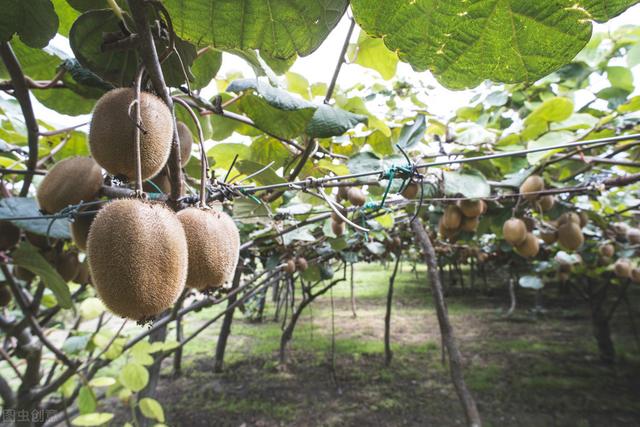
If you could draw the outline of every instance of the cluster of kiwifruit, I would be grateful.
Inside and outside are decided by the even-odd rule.
[[[629,279],[635,283],[640,283],[640,267],[634,265],[632,261],[626,258],[620,258],[615,263],[613,268],[616,276],[621,279]]]
[[[585,239],[582,230],[588,223],[588,216],[583,212],[576,213],[574,212],[565,212],[558,219],[547,222],[547,228],[541,231],[540,236],[546,244],[551,244],[558,242],[563,249],[570,251],[574,251],[580,249],[584,243]]]
[[[363,206],[366,202],[366,196],[362,189],[355,187],[345,187],[343,186],[338,188],[337,202],[348,201],[352,206],[359,207]],[[333,233],[338,237],[342,236],[345,232],[346,228],[344,220],[334,212],[331,213],[331,225]],[[341,211],[342,215],[346,217],[346,211]]]
[[[442,238],[454,241],[460,232],[466,232],[475,233],[479,225],[481,215],[485,213],[487,209],[486,203],[482,200],[469,200],[458,201],[455,205],[451,204],[446,206],[442,217],[439,222],[439,232]]]
[[[284,264],[284,271],[289,274],[293,274],[296,272],[305,272],[308,268],[308,261],[302,255],[297,257],[288,259]]]
[[[526,258],[531,258],[536,256],[540,250],[538,239],[528,228],[526,223],[522,219],[514,217],[506,221],[503,225],[503,237],[510,245],[514,247],[516,252],[520,255]]]

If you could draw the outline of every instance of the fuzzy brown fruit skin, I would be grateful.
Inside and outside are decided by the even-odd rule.
[[[553,244],[557,241],[558,235],[557,231],[541,231],[540,233],[540,237],[544,242],[545,244],[549,245]]]
[[[503,228],[503,234],[504,238],[507,242],[513,246],[517,246],[523,243],[527,238],[527,228],[525,223],[521,219],[515,218],[511,218],[504,223]]]
[[[135,97],[135,91],[130,88],[119,88],[108,92],[99,99],[94,110],[90,127],[89,142],[92,155],[97,162],[112,175],[119,177],[124,177],[130,181],[136,181],[135,142],[135,126],[129,115],[129,108]],[[173,137],[173,118],[167,106],[158,98],[150,93],[142,92],[140,98],[141,125],[145,132],[141,132],[140,140],[142,179],[145,180],[158,174],[166,163],[169,156]]]
[[[223,212],[212,210],[203,210],[195,208],[188,208],[176,214],[184,229],[188,245],[189,263],[188,274],[186,283],[187,287],[201,291],[220,288],[233,279],[239,257],[240,235],[237,226],[231,217]]]
[[[627,232],[629,231],[630,227],[625,223],[619,222],[621,223],[614,223],[613,225],[613,229],[616,234],[618,238],[626,237]]]
[[[19,243],[21,233],[19,228],[14,225],[10,222],[6,221],[0,221],[0,251],[5,251],[11,249]]]
[[[78,274],[80,267],[80,263],[77,254],[70,252],[59,254],[55,259],[55,268],[66,283],[74,279]]]
[[[339,187],[338,186],[337,200],[339,201],[343,200],[347,200],[348,196],[349,187],[343,186]]]
[[[534,201],[540,196],[536,194],[526,194],[529,193],[533,193],[543,191],[545,187],[544,180],[540,176],[536,175],[531,175],[524,181],[520,188],[520,193],[529,201]]]
[[[561,226],[568,223],[572,223],[577,224],[579,227],[581,223],[580,217],[577,213],[571,212],[570,212],[562,214],[558,219],[558,223],[560,227]]]
[[[85,260],[84,262],[80,264],[77,275],[76,276],[73,280],[74,282],[82,285],[87,284],[91,284],[91,279],[88,262]]]
[[[10,303],[12,299],[12,294],[9,288],[6,283],[2,283],[4,284],[0,284],[0,307],[7,307]]]
[[[161,313],[173,305],[183,290],[186,282],[188,267],[188,250],[186,237],[181,224],[174,213],[162,205],[146,203],[138,200],[127,199],[110,202],[98,213],[89,233],[87,252],[92,280],[99,296],[107,308],[118,315],[135,320],[146,320]]]
[[[632,244],[640,244],[640,229],[634,228],[630,228],[627,232],[626,236],[628,241]]]
[[[640,283],[640,268],[633,268],[631,271],[630,276],[631,280],[635,283],[637,284]]]
[[[366,196],[362,190],[358,188],[350,188],[347,193],[347,197],[350,203],[355,206],[362,206],[365,204],[366,200]]]
[[[445,209],[444,213],[442,217],[442,225],[446,228],[450,230],[458,230],[461,225],[463,217],[461,210],[457,206],[453,205],[448,205]]]
[[[583,228],[587,226],[589,222],[589,218],[586,212],[582,211],[578,213],[579,219],[579,224],[581,228]]]
[[[156,176],[147,180],[143,184],[143,191],[149,193],[156,193],[160,192],[162,193],[169,194],[171,190],[171,185],[170,181],[164,170]]]
[[[442,239],[451,241],[455,240],[458,234],[459,229],[449,229],[445,227],[443,220],[443,218],[441,218],[438,225],[439,227],[439,233]]]
[[[538,254],[539,250],[539,243],[537,238],[531,233],[527,233],[524,241],[520,245],[516,246],[516,252],[520,255],[526,258],[533,258]]]
[[[565,249],[570,251],[574,251],[580,248],[584,243],[584,237],[581,230],[579,225],[573,222],[568,222],[558,227],[558,241],[561,246]]]
[[[91,213],[93,214],[80,215],[76,216],[74,220],[70,225],[70,229],[73,241],[79,249],[86,252],[87,246],[87,241],[91,225],[97,213]],[[88,207],[80,208],[79,213],[87,213],[97,209],[94,207]]]
[[[489,260],[489,256],[487,253],[483,252],[479,252],[476,257],[479,263],[484,263]]]
[[[286,262],[284,267],[284,271],[289,274],[292,274],[296,272],[296,264],[294,260],[292,259],[291,259]]]
[[[614,266],[614,271],[615,275],[619,278],[624,279],[630,278],[632,269],[630,261],[627,259],[619,259]]]
[[[484,201],[480,200],[463,200],[458,202],[458,206],[464,216],[468,218],[476,218],[480,216],[486,210]]]
[[[37,200],[41,210],[50,214],[55,213],[69,206],[78,204],[82,201],[86,202],[94,200],[100,191],[103,183],[102,171],[100,167],[93,159],[86,157],[71,157],[58,162],[46,175],[37,190]]]
[[[193,145],[193,137],[190,130],[186,124],[182,122],[178,121],[177,126],[180,144],[181,162],[182,167],[186,166],[190,159]]]
[[[606,258],[612,258],[615,253],[615,247],[611,244],[606,244],[599,247],[599,251],[600,255]]]
[[[416,199],[418,195],[419,191],[419,187],[417,183],[411,182],[402,190],[401,194],[405,199],[410,200]]]
[[[474,233],[477,231],[480,221],[478,217],[468,218],[470,217],[465,217],[462,221],[460,228],[461,231],[469,232]]]
[[[552,195],[545,195],[539,199],[538,204],[542,212],[546,212],[552,209],[555,204],[555,197]]]
[[[334,234],[338,237],[341,237],[345,232],[345,223],[343,222],[332,221],[331,224],[332,230]]]
[[[308,268],[308,263],[306,259],[302,257],[298,257],[295,262],[297,270],[303,272],[307,270]]]

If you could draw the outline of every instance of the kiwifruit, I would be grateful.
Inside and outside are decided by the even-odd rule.
[[[71,157],[58,162],[45,176],[37,190],[37,200],[41,210],[47,213],[55,213],[69,206],[78,204],[82,201],[86,202],[94,200],[97,196],[103,183],[102,171],[99,165],[92,159],[88,157]]]
[[[86,206],[78,210],[78,214],[70,224],[70,228],[73,241],[80,250],[86,251],[86,248],[90,227],[97,213],[95,206]]]
[[[455,205],[448,205],[445,209],[442,218],[442,225],[446,228],[450,230],[455,230],[459,229],[462,222],[462,218],[463,216],[461,210]]]
[[[302,272],[306,271],[308,267],[308,263],[306,259],[303,257],[297,257],[295,263],[296,261],[296,264],[297,270]]]
[[[189,208],[177,213],[178,218],[182,224],[188,242],[189,265],[186,285],[191,288],[203,291],[222,287],[233,279],[239,257],[240,235],[237,226],[231,217],[222,211]]]
[[[186,166],[190,159],[192,150],[193,142],[193,137],[188,127],[185,123],[178,121],[177,124],[177,129],[179,137],[180,144],[180,148],[181,160],[182,167]]]
[[[470,218],[474,218],[478,217],[482,214],[485,209],[483,206],[485,201],[479,200],[463,200],[458,202],[458,206],[465,217]]]
[[[614,265],[614,272],[617,277],[625,279],[630,277],[632,269],[631,262],[627,259],[622,258],[616,261]]]
[[[19,241],[20,237],[20,229],[10,222],[8,221],[0,221],[0,251],[5,251],[10,249],[17,245]]]
[[[630,276],[631,280],[635,283],[640,283],[640,268],[633,268],[631,271]]]
[[[544,180],[540,176],[536,175],[531,175],[525,180],[521,186],[519,191],[527,200],[532,201],[538,198],[538,194],[527,194],[532,193],[543,191],[545,187]]]
[[[47,237],[42,235],[33,233],[26,231],[25,236],[28,242],[42,250],[47,250],[56,244],[56,240],[51,238],[47,239]]]
[[[549,245],[553,244],[557,241],[558,235],[557,231],[553,230],[542,231],[541,229],[540,233],[540,237],[544,242],[545,244]]]
[[[573,222],[568,222],[558,227],[558,241],[562,247],[569,251],[573,251],[579,249],[583,245],[584,241],[584,237],[581,230],[579,225]]]
[[[613,229],[617,236],[621,238],[626,236],[627,233],[630,228],[626,223],[620,222],[618,223],[614,223],[613,225]]]
[[[555,204],[555,197],[552,195],[545,195],[538,200],[538,204],[540,208],[543,212],[546,212],[553,208]]]
[[[55,260],[55,268],[66,283],[74,279],[78,274],[80,267],[80,263],[77,254],[71,252],[67,252],[58,255]]]
[[[296,264],[294,260],[293,259],[289,259],[285,264],[284,269],[285,272],[289,274],[292,274],[296,272]]]
[[[83,261],[79,266],[78,272],[76,276],[73,280],[74,282],[82,285],[85,284],[90,284],[91,282],[89,267],[87,260]]]
[[[600,255],[607,258],[611,258],[615,253],[615,247],[611,244],[605,244],[600,246],[598,250],[599,250]]]
[[[573,264],[572,264],[569,262],[561,260],[558,260],[559,270],[560,272],[567,273],[571,272],[573,269]]]
[[[342,200],[346,200],[348,197],[348,195],[349,187],[345,186],[339,186],[338,189],[337,197],[338,201]]]
[[[503,234],[504,238],[507,242],[513,246],[517,246],[523,243],[527,238],[527,228],[525,223],[521,219],[515,218],[511,218],[504,223],[503,228]]]
[[[149,193],[157,193],[159,192],[167,194],[171,193],[171,184],[169,178],[166,173],[163,171],[156,176],[147,180],[143,184],[143,191]]]
[[[0,284],[0,307],[7,307],[11,301],[12,299],[12,294],[9,288],[6,284]]]
[[[489,255],[487,253],[483,252],[479,252],[476,256],[477,260],[481,263],[485,263],[489,259]]]
[[[640,229],[634,228],[630,228],[627,232],[626,236],[628,241],[632,244],[640,244]]]
[[[120,316],[136,320],[146,320],[161,313],[172,306],[184,289],[188,270],[188,252],[187,241],[182,225],[174,213],[164,206],[131,199],[124,199],[111,202],[100,210],[91,227],[88,240],[87,251],[92,280],[99,296],[109,309]]]
[[[331,212],[331,217],[334,222],[339,222],[337,223],[344,222],[344,220],[334,211]],[[347,210],[345,209],[341,209],[340,207],[336,207],[345,218],[347,215]]]
[[[474,233],[477,231],[480,222],[479,217],[464,217],[461,224],[460,229],[462,231]]]
[[[23,281],[28,282],[32,281],[35,277],[35,274],[29,270],[23,267],[17,265],[13,267],[13,275],[18,279]]]
[[[577,213],[571,212],[566,212],[559,217],[557,221],[559,226],[569,223],[573,223],[579,225],[580,227],[581,222],[580,217]]]
[[[90,127],[89,142],[92,155],[98,163],[112,175],[134,181],[136,180],[135,131],[136,126],[129,112],[131,104],[135,99],[135,91],[131,88],[119,88],[109,91],[99,99],[94,110]],[[152,94],[145,92],[141,92],[140,99],[141,131],[140,138],[142,180],[145,180],[158,174],[165,164],[169,156],[173,137],[173,119],[170,110],[159,98]],[[132,114],[135,109],[131,108]]]
[[[532,232],[535,230],[536,226],[536,221],[531,217],[526,217],[522,218],[523,221],[524,222],[528,232]]]
[[[419,191],[419,186],[417,183],[411,182],[410,183],[406,185],[404,189],[402,190],[401,194],[405,199],[410,200],[416,199],[418,195]]]
[[[522,256],[526,258],[530,258],[534,257],[538,254],[539,250],[539,244],[538,240],[535,235],[531,233],[527,233],[524,241],[519,245],[515,248],[517,253]]]
[[[392,248],[395,250],[401,249],[402,247],[402,241],[400,237],[398,236],[394,236],[392,240]]]
[[[366,196],[362,190],[358,188],[353,187],[348,190],[347,197],[350,203],[355,206],[362,206],[365,204],[366,200]]]
[[[589,218],[586,212],[582,211],[581,210],[578,214],[579,218],[579,224],[581,228],[583,228],[587,226],[589,222]]]
[[[331,221],[331,225],[333,233],[338,237],[341,237],[345,232],[345,223],[340,221]]]
[[[457,235],[459,230],[457,229],[449,229],[444,226],[443,218],[442,216],[438,224],[439,228],[439,233],[442,239],[446,239],[451,240],[455,239]]]

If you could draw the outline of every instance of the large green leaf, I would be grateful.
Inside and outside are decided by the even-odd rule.
[[[222,64],[222,52],[211,48],[207,48],[196,57],[191,70],[194,76],[194,80],[191,84],[191,89],[200,89],[206,87],[216,76]]]
[[[133,392],[138,392],[145,388],[149,380],[149,373],[145,367],[135,362],[131,362],[124,366],[120,371],[118,379],[121,384]]]
[[[26,269],[39,276],[48,288],[52,291],[61,307],[67,309],[72,308],[73,304],[68,286],[58,272],[46,260],[39,252],[36,247],[25,241],[23,242],[13,251],[12,256],[14,264]]]
[[[262,185],[269,185],[283,183],[286,181],[276,173],[272,166],[255,176],[252,180]],[[248,160],[241,160],[236,163],[235,169],[247,176],[255,173],[263,169],[266,165],[261,164]]]
[[[368,36],[366,32],[362,31],[359,36],[358,42],[350,48],[349,56],[351,61],[366,68],[372,69],[376,71],[386,80],[390,80],[395,76],[399,59],[397,54],[389,50],[385,45],[382,39]]]
[[[59,22],[58,17],[55,12],[54,7],[50,0],[3,0],[0,16],[0,41],[7,41],[11,40],[12,36],[17,33],[22,41],[29,46],[36,48],[44,48],[55,35],[58,29]]]
[[[320,105],[313,116],[311,121],[307,127],[306,132],[308,136],[319,138],[327,138],[335,136],[340,136],[360,123],[368,123],[368,117],[363,115],[354,114],[341,109],[332,107],[327,105]]]
[[[385,0],[352,0],[351,5],[359,25],[372,36],[382,37],[387,47],[418,70],[431,70],[443,85],[458,89],[479,85],[485,79],[508,83],[533,82],[559,68],[573,59],[589,40],[592,29],[591,19],[603,20],[620,13],[639,0],[618,0],[609,5],[609,1],[542,0],[532,1],[510,0],[476,0],[462,1],[440,0]]]
[[[48,231],[49,238],[57,239],[70,239],[69,224],[69,220],[65,218],[57,219],[51,225],[51,220],[37,218],[42,216],[39,210],[38,204],[34,198],[27,198],[13,197],[0,200],[0,220],[21,217],[36,218],[12,221],[17,227],[35,234],[46,236]]]
[[[244,79],[232,82],[226,90],[230,93],[246,93],[237,103],[242,112],[252,119],[258,128],[273,135],[283,138],[295,138],[305,132],[318,107],[307,101],[294,96],[283,90],[276,88],[261,80],[253,79]]]
[[[267,57],[286,60],[297,55],[304,56],[313,53],[337,24],[347,8],[348,0],[325,0],[319,1],[295,0],[166,0],[164,2],[173,19],[174,27],[178,35],[201,46],[209,45],[222,49],[237,49],[241,50],[258,49]]]
[[[491,189],[489,184],[484,176],[478,172],[470,171],[466,171],[462,172],[444,172],[444,191],[446,196],[456,196],[461,195],[465,197],[473,199],[480,198],[484,198],[490,195]]]

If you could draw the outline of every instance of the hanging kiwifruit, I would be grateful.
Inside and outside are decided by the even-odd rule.
[[[552,209],[555,203],[555,197],[552,195],[545,195],[538,200],[538,204],[540,208],[543,212],[546,212]]]
[[[615,253],[615,247],[611,244],[605,244],[600,246],[598,250],[600,255],[606,258],[611,258]]]
[[[135,90],[131,88],[119,88],[108,92],[99,99],[93,113],[90,130],[89,142],[92,155],[98,163],[112,175],[132,181],[136,181],[135,130],[135,116],[130,117],[130,107],[135,99]],[[158,174],[165,164],[169,156],[173,137],[173,119],[170,110],[157,96],[142,91],[140,98],[141,131],[140,138],[142,180],[145,180]],[[136,110],[132,107],[131,112]]]
[[[459,229],[462,222],[463,215],[459,208],[455,205],[448,205],[445,209],[442,218],[442,225],[446,228],[450,230],[455,230]]]
[[[171,191],[171,184],[169,178],[166,173],[163,171],[156,176],[147,180],[143,184],[143,191],[149,193],[162,193],[169,194]]]
[[[20,266],[14,265],[13,270],[13,275],[14,275],[16,279],[28,282],[32,281],[35,277],[35,274],[29,270],[25,268]]]
[[[348,196],[349,187],[345,186],[340,186],[339,188],[338,186],[337,199],[338,201],[345,200],[347,200]]]
[[[82,201],[87,202],[93,200],[97,197],[103,183],[102,171],[100,167],[93,159],[86,157],[71,157],[58,162],[45,176],[37,190],[37,199],[40,209],[47,213],[55,213],[68,206],[78,204]]]
[[[616,261],[614,265],[614,272],[617,277],[624,279],[629,278],[632,270],[631,263],[628,259],[623,258]]]
[[[587,226],[589,222],[589,218],[587,213],[583,211],[581,211],[578,213],[579,219],[579,224],[581,228],[583,228]]]
[[[182,224],[187,240],[188,245],[189,263],[188,274],[186,283],[188,287],[201,291],[220,288],[233,279],[239,257],[240,235],[237,226],[231,217],[222,211],[212,210],[204,210],[196,208],[188,208],[178,213],[178,218]]]
[[[470,218],[465,216],[462,221],[460,228],[461,231],[469,232],[474,233],[477,231],[480,221],[479,217],[474,217]]]
[[[70,224],[70,228],[73,241],[80,250],[86,251],[86,248],[90,227],[97,213],[98,206],[85,206],[79,210],[73,221]]]
[[[6,283],[2,283],[1,285],[0,283],[0,307],[7,307],[10,303],[12,299],[12,294],[9,288]]]
[[[180,147],[181,161],[182,167],[186,166],[190,159],[192,150],[193,142],[193,137],[188,127],[185,123],[178,121],[177,124],[178,135],[179,135]]]
[[[338,237],[341,237],[345,232],[345,222],[331,221],[331,225],[333,233]]]
[[[573,222],[566,222],[558,228],[558,241],[563,248],[570,251],[574,251],[578,249],[583,245],[584,241],[584,237],[581,230],[579,225]]]
[[[478,261],[478,262],[483,263],[487,262],[489,258],[489,256],[487,253],[483,252],[478,252],[480,253],[477,253],[476,257]]]
[[[68,252],[57,255],[55,258],[55,268],[66,283],[74,279],[78,274],[80,267],[80,263],[77,254],[71,252]]]
[[[557,231],[549,229],[550,230],[541,230],[540,233],[540,237],[544,242],[545,244],[549,245],[553,244],[557,241],[558,235]]]
[[[357,206],[362,206],[365,204],[366,200],[366,196],[362,190],[358,188],[353,187],[349,189],[347,194],[347,198],[352,205]]]
[[[563,214],[559,217],[557,221],[559,226],[569,223],[573,223],[578,225],[579,227],[581,223],[580,216],[576,213],[572,212],[568,212]]]
[[[626,236],[629,243],[634,244],[640,244],[640,229],[634,228],[630,228],[627,232]]]
[[[463,215],[468,218],[474,218],[478,217],[486,210],[484,200],[462,200],[458,202],[458,206],[462,212]]]
[[[343,218],[339,215],[333,210],[332,209],[331,215],[331,219],[335,222],[339,223],[344,222]],[[338,206],[335,208],[342,213],[340,214],[346,218],[348,214],[347,209],[342,208]]]
[[[414,182],[409,182],[402,191],[401,194],[405,199],[410,200],[416,199],[418,195],[419,191],[419,186],[418,184]]]
[[[20,237],[20,229],[10,222],[8,221],[0,221],[0,251],[5,251],[10,249],[17,245],[19,241]]]
[[[521,219],[515,218],[511,218],[504,223],[503,228],[503,234],[504,238],[507,242],[513,246],[517,246],[523,243],[527,238],[527,228],[525,223]]]
[[[308,267],[308,263],[306,259],[303,257],[297,257],[295,263],[296,261],[296,266],[297,270],[302,272],[306,271]]]
[[[294,260],[292,259],[288,259],[284,265],[284,271],[289,274],[292,274],[296,272],[296,264]]]
[[[633,268],[631,271],[630,276],[631,280],[635,283],[640,283],[640,268]]]
[[[527,194],[530,193],[535,193],[544,190],[545,186],[544,181],[540,176],[536,175],[531,175],[524,181],[519,190],[519,191],[527,200],[532,201],[536,200],[539,196],[536,194]]]
[[[618,223],[614,223],[612,227],[617,236],[617,237],[621,238],[626,237],[626,235],[630,228],[626,223],[620,222]]]
[[[91,284],[91,279],[88,262],[86,260],[80,264],[77,275],[76,276],[73,280],[74,282],[82,285],[87,284]]]
[[[49,238],[49,239],[45,236],[25,231],[25,236],[27,241],[38,248],[42,250],[47,250],[51,247],[55,245],[57,241],[54,239]]]
[[[534,257],[538,254],[539,250],[539,244],[538,240],[535,235],[531,233],[527,233],[524,240],[521,244],[516,246],[516,252],[520,255],[526,258],[530,258]]]
[[[172,306],[184,289],[188,270],[188,250],[186,237],[181,224],[174,213],[164,206],[131,199],[112,201],[100,210],[91,227],[88,240],[87,251],[92,280],[99,296],[109,309],[120,316],[136,320],[146,320],[161,313]]]

